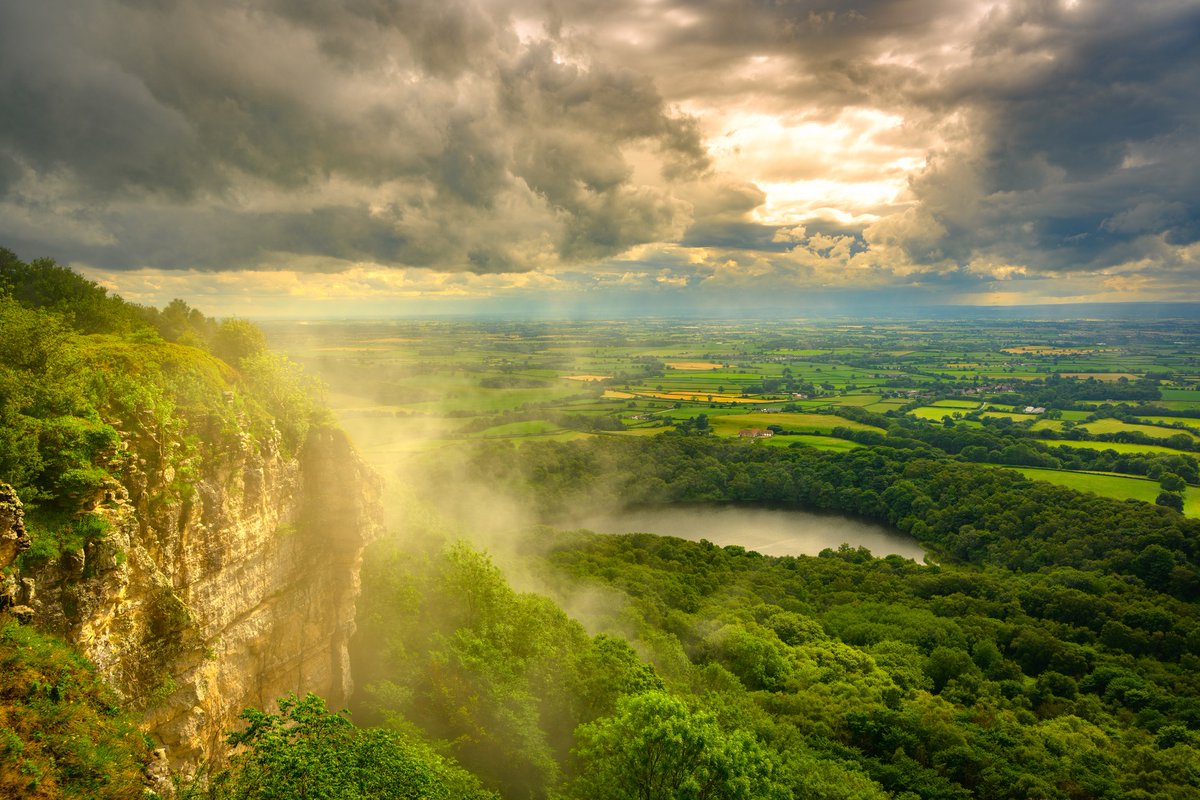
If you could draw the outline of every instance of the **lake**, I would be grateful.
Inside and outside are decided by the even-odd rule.
[[[825,548],[837,549],[843,542],[855,547],[863,546],[879,557],[895,554],[922,562],[924,551],[916,540],[873,523],[844,517],[800,511],[723,507],[687,507],[638,510],[581,519],[575,526],[601,533],[640,532],[674,536],[696,541],[704,539],[721,546],[738,545],[771,556],[796,555],[816,555]]]

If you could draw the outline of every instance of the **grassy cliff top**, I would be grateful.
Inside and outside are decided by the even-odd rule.
[[[103,287],[45,258],[26,263],[0,248],[0,482],[13,485],[28,511],[36,548],[51,528],[59,544],[88,534],[70,530],[89,523],[79,516],[111,485],[136,470],[171,475],[180,487],[204,465],[249,442],[263,451],[289,457],[297,453],[320,406],[314,398],[317,386],[288,360],[267,350],[262,331],[243,319],[214,320],[178,299],[161,309],[140,306],[108,294]]]

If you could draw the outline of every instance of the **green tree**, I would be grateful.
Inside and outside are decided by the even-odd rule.
[[[212,353],[235,367],[244,358],[258,355],[268,350],[265,337],[260,329],[250,321],[239,319],[226,319],[221,322],[212,337]]]
[[[1177,474],[1168,472],[1163,474],[1160,479],[1160,487],[1167,492],[1183,492],[1186,488],[1186,483],[1184,479]]]
[[[576,797],[594,800],[763,800],[788,798],[791,794],[776,781],[774,765],[752,736],[744,731],[723,732],[710,712],[692,710],[685,702],[664,692],[656,691],[622,697],[615,714],[581,726],[576,732],[583,770],[574,787]]]
[[[1172,492],[1164,491],[1159,493],[1155,501],[1156,505],[1167,507],[1182,513],[1184,508],[1184,499],[1182,495]]]
[[[310,693],[301,699],[291,695],[280,700],[278,715],[247,708],[242,715],[248,727],[227,737],[229,745],[244,748],[233,757],[230,767],[214,776],[207,786],[186,787],[181,793],[184,800],[356,800],[401,798],[415,800],[495,800],[495,795],[483,789],[471,775],[444,760],[425,745],[405,739],[401,734],[383,729],[354,727],[344,713],[329,713],[322,698]]]

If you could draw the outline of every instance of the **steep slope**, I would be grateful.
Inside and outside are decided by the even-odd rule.
[[[352,691],[346,644],[353,631],[361,550],[380,530],[379,483],[313,398],[312,388],[292,364],[266,351],[260,332],[245,321],[213,322],[178,301],[161,312],[127,304],[52,262],[25,264],[0,250],[0,609],[75,644],[178,764],[221,754],[224,736],[245,706],[267,707],[287,692],[317,692],[338,708]]]
[[[346,646],[352,632],[362,549],[378,529],[378,485],[340,430],[315,426],[297,457],[287,458],[274,448],[257,449],[248,439],[220,463],[201,463],[188,498],[153,502],[165,493],[155,477],[133,471],[125,483],[109,486],[91,513],[106,522],[106,533],[45,562],[25,565],[8,579],[15,605],[41,628],[60,635],[80,649],[126,702],[144,710],[146,725],[177,762],[215,755],[244,706],[266,707],[285,692],[318,692],[335,706],[345,703],[352,688]]]

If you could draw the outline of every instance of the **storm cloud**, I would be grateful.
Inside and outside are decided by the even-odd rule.
[[[989,293],[1030,299],[1166,299],[1200,287],[1200,7],[1192,0],[1154,0],[1134,6],[1114,0],[774,0],[346,0],[12,0],[0,6],[0,243],[31,257],[45,254],[98,270],[321,271],[386,268],[484,275],[540,273],[555,291],[632,286],[628,291],[755,292],[764,287],[910,289],[973,302]]]
[[[615,66],[563,59],[549,40],[521,41],[503,11],[467,2],[244,3],[16,1],[0,11],[0,143],[6,236],[28,237],[39,224],[58,230],[50,249],[107,265],[220,268],[253,266],[269,253],[297,253],[399,265],[481,270],[535,268],[541,259],[575,260],[608,256],[639,243],[679,235],[691,208],[672,192],[672,182],[693,179],[707,168],[706,152],[692,121],[668,108],[649,77]],[[647,180],[635,177],[631,157],[642,152],[654,165]]]

